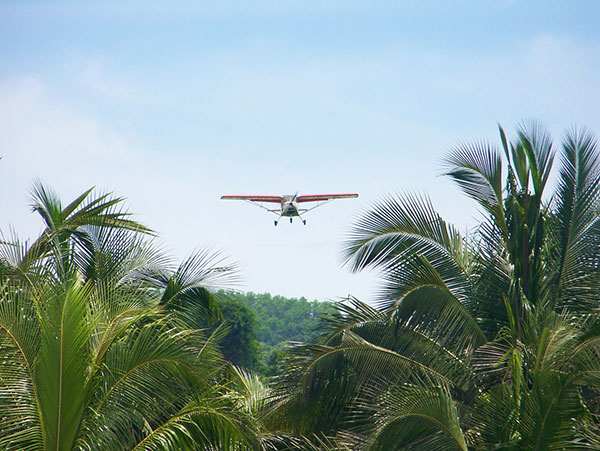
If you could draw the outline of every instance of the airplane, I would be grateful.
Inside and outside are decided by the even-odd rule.
[[[358,193],[327,194],[301,195],[296,194],[292,195],[273,196],[269,195],[266,196],[260,195],[255,196],[251,195],[225,195],[221,196],[221,200],[243,200],[278,215],[278,219],[273,222],[277,226],[281,217],[289,217],[291,224],[293,217],[299,217],[305,226],[307,221],[301,215],[335,199],[348,198],[358,198]],[[262,203],[279,203],[281,207],[273,209],[268,208],[262,205]],[[318,203],[310,208],[301,208],[297,205],[303,203],[316,202]]]

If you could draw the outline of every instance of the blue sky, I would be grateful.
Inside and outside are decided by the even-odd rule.
[[[546,124],[558,142],[566,128],[578,123],[600,134],[600,4],[595,1],[416,1],[392,2],[325,1],[255,2],[32,2],[0,1],[0,170],[0,229],[14,226],[22,237],[35,237],[41,223],[29,212],[28,195],[32,180],[37,177],[58,191],[65,202],[91,186],[125,196],[138,219],[161,233],[165,246],[181,258],[200,246],[219,249],[241,264],[243,279],[239,289],[331,300],[352,293],[368,301],[377,285],[375,274],[352,275],[340,265],[343,236],[354,217],[386,193],[409,190],[428,193],[442,214],[463,229],[475,223],[478,211],[441,174],[440,161],[452,145],[478,138],[496,141],[498,121],[511,133],[521,119],[534,118]],[[269,215],[246,204],[219,201],[221,193],[286,194],[357,191],[362,197],[330,204],[308,216],[308,225],[283,223],[275,229]]]

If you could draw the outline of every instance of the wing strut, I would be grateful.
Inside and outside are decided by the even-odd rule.
[[[246,199],[240,199],[249,203],[250,204],[263,209],[270,212],[280,216],[281,208],[277,209],[270,209],[259,203],[255,201]]]

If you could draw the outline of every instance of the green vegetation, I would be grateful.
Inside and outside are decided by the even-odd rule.
[[[217,321],[212,321],[209,325],[209,329],[214,330],[223,325],[227,328],[223,332],[223,337],[220,341],[219,344],[225,358],[237,366],[242,367],[248,370],[257,371],[263,374],[265,370],[264,366],[261,361],[261,352],[260,345],[256,338],[256,317],[255,313],[243,304],[233,299],[223,296],[222,290],[217,296],[222,317]]]
[[[560,161],[553,193],[547,186],[556,152],[547,133],[536,124],[526,124],[510,143],[500,128],[500,149],[481,143],[456,147],[445,160],[446,174],[481,207],[485,219],[466,236],[440,217],[427,197],[411,194],[389,196],[371,207],[356,221],[344,248],[351,270],[378,269],[382,277],[381,298],[375,307],[353,298],[339,304],[210,290],[235,272],[214,254],[200,251],[176,266],[156,247],[151,231],[131,219],[120,207],[121,199],[86,192],[64,208],[55,194],[36,183],[33,204],[47,228],[31,245],[11,236],[0,243],[0,450],[130,449],[145,450],[206,449],[213,450],[375,450],[600,449],[600,153],[590,133],[574,130],[568,133],[558,154]],[[261,348],[284,369],[276,372],[261,362]],[[262,380],[253,370],[276,375]],[[284,350],[286,340],[299,341]]]
[[[321,318],[335,309],[332,302],[309,301],[304,298],[288,298],[281,296],[272,296],[268,293],[261,294],[226,291],[221,290],[217,294],[220,306],[240,304],[248,310],[244,323],[255,328],[253,333],[246,329],[243,333],[237,331],[243,329],[238,315],[231,317],[223,311],[226,322],[231,325],[236,338],[227,336],[225,340],[221,342],[226,356],[230,352],[251,355],[254,363],[255,357],[263,360],[262,364],[253,363],[243,364],[242,360],[232,359],[233,362],[247,368],[258,370],[261,374],[272,375],[276,373],[276,368],[284,353],[284,348],[291,342],[310,342],[317,336]],[[258,349],[254,344],[255,338],[261,344]],[[240,345],[243,353],[237,350]],[[235,309],[241,311],[241,306]]]
[[[255,422],[249,412],[238,407],[225,383],[226,366],[216,345],[220,332],[208,336],[192,326],[197,317],[213,317],[216,306],[206,286],[216,279],[222,280],[231,271],[208,252],[195,254],[177,267],[153,244],[150,230],[135,222],[120,207],[121,199],[106,195],[93,197],[90,189],[64,207],[54,193],[38,183],[34,188],[33,207],[47,227],[33,244],[20,242],[17,237],[1,240],[0,248],[0,448],[7,450],[134,449],[179,449],[190,446],[220,449],[241,446],[255,449],[260,446]]]
[[[521,128],[516,139],[509,144],[500,128],[501,150],[481,143],[456,147],[445,160],[447,173],[481,208],[486,217],[471,235],[463,236],[436,213],[427,197],[410,194],[389,197],[375,205],[357,221],[345,248],[351,269],[379,268],[383,278],[383,295],[377,309],[356,300],[338,309],[316,342],[297,347],[277,385],[279,395],[287,400],[279,405],[278,420],[294,433],[314,433],[344,437],[353,449],[387,450],[394,449],[599,449],[600,343],[600,290],[600,155],[593,139],[587,132],[571,131],[562,145],[556,188],[552,195],[545,192],[555,155],[549,135],[534,123]]]

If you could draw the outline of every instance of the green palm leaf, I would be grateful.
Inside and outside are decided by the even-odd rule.
[[[499,228],[506,234],[506,221],[504,216],[502,178],[502,166],[499,152],[488,144],[480,143],[474,143],[469,145],[463,145],[452,149],[444,161],[448,171],[444,174],[450,176],[467,195],[477,201],[494,219]]]
[[[596,303],[594,287],[597,283],[597,271],[590,271],[590,263],[597,258],[600,241],[599,215],[600,207],[600,157],[594,138],[587,132],[574,131],[567,135],[563,147],[562,166],[559,177],[557,193],[553,200],[553,204],[556,214],[552,216],[552,220],[556,251],[554,276],[547,281],[552,284],[553,293],[552,302],[553,307],[564,303],[576,296],[579,302],[585,302],[586,308],[590,302]]]
[[[0,447],[7,450],[28,449],[40,449],[43,445],[42,429],[40,425],[40,416],[37,387],[34,382],[35,362],[40,342],[39,324],[34,305],[28,294],[21,289],[5,284],[0,291],[0,348],[1,352],[0,367],[0,407],[2,414],[0,425]]]
[[[44,432],[44,447],[55,449],[71,449],[74,443],[82,420],[88,382],[88,369],[91,358],[89,342],[92,331],[90,325],[86,320],[87,308],[85,300],[89,293],[89,287],[82,287],[69,281],[68,285],[52,287],[42,295],[45,297],[39,300],[45,307],[40,314],[40,350],[37,358],[34,382],[38,390],[42,428]]]
[[[359,220],[352,230],[344,251],[353,271],[369,268],[380,268],[385,282],[381,295],[384,307],[391,307],[399,299],[414,290],[424,286],[435,286],[451,294],[461,301],[468,301],[468,293],[470,289],[469,270],[470,261],[468,247],[456,230],[446,224],[436,212],[428,199],[412,195],[408,195],[398,198],[390,197],[377,204]]]
[[[459,422],[457,407],[448,390],[441,388],[429,390],[406,386],[395,386],[379,397],[377,401],[379,407],[376,417],[377,430],[374,435],[373,443],[367,448],[371,450],[400,450],[404,449],[419,450],[467,450],[467,444]]]
[[[222,385],[224,364],[216,343],[224,333],[220,327],[208,338],[203,331],[186,326],[184,308],[176,303],[182,300],[207,304],[211,301],[198,297],[210,295],[208,288],[227,272],[207,252],[191,258],[174,272],[168,259],[147,237],[148,230],[127,218],[128,214],[118,209],[121,199],[104,195],[91,199],[88,190],[64,208],[55,194],[38,183],[35,189],[34,208],[42,217],[47,229],[30,248],[15,237],[0,243],[0,427],[0,448],[13,450],[62,449],[157,449],[171,444],[173,448],[256,449],[259,443],[257,424],[249,414],[234,404],[226,386]],[[164,296],[168,286],[157,283],[155,275],[171,273],[176,290]]]

